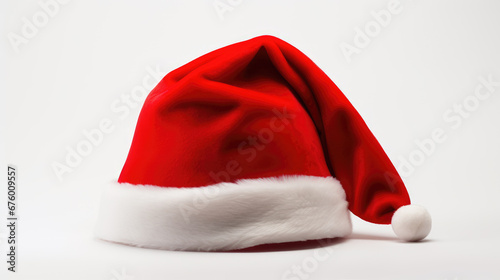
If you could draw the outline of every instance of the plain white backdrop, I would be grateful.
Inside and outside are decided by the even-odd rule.
[[[0,172],[0,268],[0,274],[10,279],[408,279],[500,279],[500,236],[500,83],[500,3],[496,1],[314,1],[258,1],[236,0],[172,1],[69,1],[41,0],[37,1],[2,1],[0,33],[0,142],[0,170],[5,170],[8,163],[19,168],[18,211],[18,261],[16,274],[6,270],[6,172]],[[117,178],[128,152],[142,101],[162,75],[214,49],[264,34],[274,35],[299,48],[322,68],[347,96],[363,117],[401,173],[414,203],[426,206],[433,218],[433,230],[425,243],[402,243],[395,239],[390,226],[371,225],[354,217],[354,235],[323,246],[264,252],[220,253],[171,252],[136,248],[95,240],[93,232],[102,184]],[[88,147],[85,134],[97,130],[102,122],[112,124],[100,140]],[[389,18],[378,19],[388,7],[396,8]],[[69,156],[80,148],[84,156]],[[440,132],[439,141],[428,139]]]

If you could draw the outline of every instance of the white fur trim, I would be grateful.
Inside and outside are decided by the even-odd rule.
[[[113,183],[106,187],[103,194],[96,232],[97,237],[105,240],[142,247],[172,250],[207,251],[220,250],[231,250],[249,247],[261,244],[298,241],[346,236],[351,233],[352,228],[344,190],[336,179],[329,177],[299,176],[285,176],[277,178],[239,180],[235,183],[221,183],[205,187],[191,188],[177,188]]]
[[[424,207],[416,205],[407,205],[399,208],[394,214],[391,222],[393,230],[398,237],[403,240],[408,241],[418,241],[424,239],[430,232],[432,225],[432,220],[430,215]]]

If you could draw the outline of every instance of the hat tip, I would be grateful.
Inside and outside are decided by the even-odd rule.
[[[423,207],[418,205],[405,205],[396,210],[392,218],[391,224],[394,232],[398,238],[405,241],[412,242],[419,241],[425,238],[430,232],[432,224],[432,220],[430,215],[428,211]]]

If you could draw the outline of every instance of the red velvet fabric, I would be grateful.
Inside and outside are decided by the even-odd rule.
[[[337,86],[306,56],[290,44],[271,36],[262,36],[213,51],[169,73],[152,91],[147,98],[141,112],[130,151],[118,181],[134,184],[147,184],[165,187],[194,187],[211,185],[219,182],[290,175],[333,176],[339,180],[345,190],[350,210],[362,219],[376,223],[389,223],[395,209],[411,203],[404,184],[387,156],[360,116]]]

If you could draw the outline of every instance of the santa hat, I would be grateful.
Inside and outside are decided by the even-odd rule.
[[[266,244],[348,236],[352,229],[349,211],[368,222],[392,225],[395,232],[402,240],[413,241],[423,239],[430,232],[431,218],[423,207],[412,205],[403,182],[382,148],[360,116],[336,85],[304,54],[286,42],[271,36],[262,36],[213,51],[167,74],[148,96],[140,114],[130,151],[118,181],[106,187],[103,194],[96,235],[105,240],[143,247],[177,250],[230,250]]]

